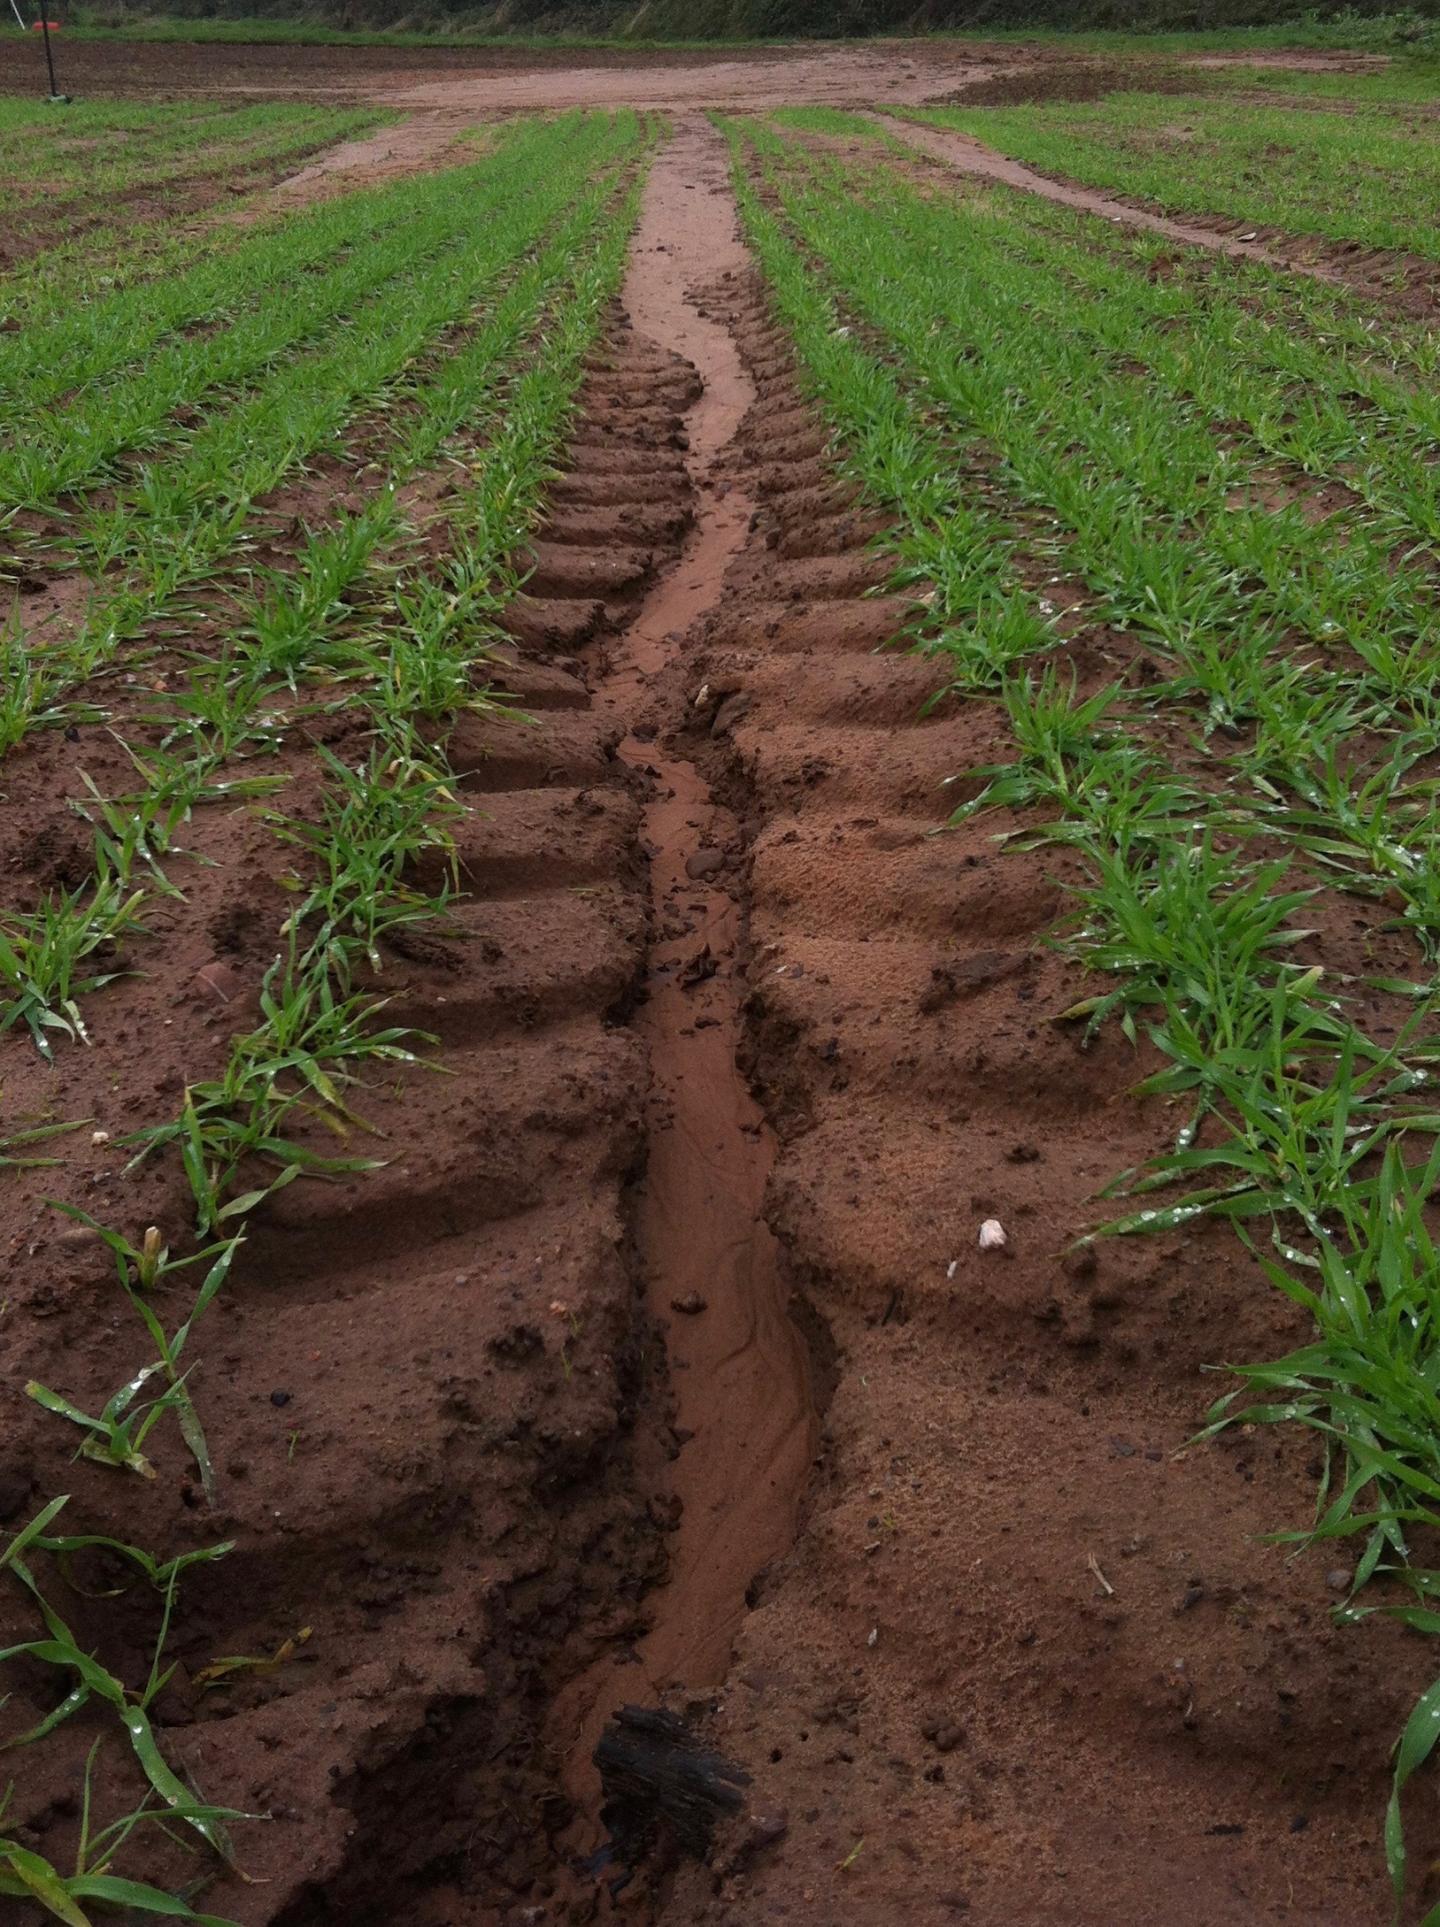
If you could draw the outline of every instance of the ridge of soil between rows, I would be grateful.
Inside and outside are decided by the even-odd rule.
[[[791,347],[750,275],[717,294],[710,311],[732,329],[758,391],[732,460],[759,516],[704,633],[698,667],[710,697],[691,725],[698,758],[749,828],[752,956],[747,1068],[779,1141],[766,1214],[830,1350],[820,1468],[794,1552],[757,1588],[712,1730],[720,1750],[751,1767],[782,1832],[740,1823],[707,1868],[681,1871],[663,1919],[741,1927],[774,1919],[951,1922],[1244,1924],[1293,1918],[1345,1927],[1387,1918],[1383,1871],[1371,1837],[1392,1736],[1410,1704],[1401,1634],[1368,1646],[1329,1622],[1323,1552],[1290,1562],[1260,1538],[1308,1504],[1307,1444],[1243,1436],[1177,1456],[1208,1402],[1202,1367],[1224,1358],[1279,1355],[1301,1330],[1220,1225],[1069,1251],[1106,1179],[1157,1149],[1174,1125],[1128,1091],[1144,1068],[1116,1035],[1083,1049],[1049,1020],[1081,996],[1084,982],[1045,942],[1063,905],[1057,857],[998,848],[984,819],[941,836],[953,777],[1006,753],[996,707],[974,699],[921,711],[945,677],[943,661],[893,652],[915,609],[885,590],[876,519],[838,478],[822,424],[800,396]],[[978,1251],[977,1226],[995,1215],[1010,1233],[1004,1252]]]

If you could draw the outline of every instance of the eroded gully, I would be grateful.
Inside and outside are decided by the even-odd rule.
[[[661,1699],[678,1687],[701,1692],[722,1682],[753,1578],[791,1545],[817,1434],[805,1344],[787,1312],[777,1248],[763,1218],[764,1191],[774,1152],[767,1127],[736,1065],[741,1030],[743,907],[723,878],[740,845],[739,825],[714,799],[696,764],[663,746],[682,698],[674,672],[686,635],[721,598],[727,566],[746,542],[753,504],[719,474],[719,460],[756,396],[728,330],[693,304],[700,289],[747,266],[721,141],[705,123],[681,123],[651,170],[622,299],[637,338],[691,362],[704,386],[683,419],[695,518],[677,563],[658,581],[614,643],[594,701],[627,728],[617,754],[643,781],[653,936],[636,1024],[649,1056],[648,1160],[635,1203],[634,1244],[650,1313],[665,1331],[674,1428],[682,1443],[667,1480],[681,1507],[667,1584],[653,1596],[651,1626],[622,1671],[608,1655],[571,1684],[556,1705],[552,1739],[567,1761],[567,1788],[585,1814],[594,1814],[598,1788],[591,1755],[600,1730],[620,1703]]]

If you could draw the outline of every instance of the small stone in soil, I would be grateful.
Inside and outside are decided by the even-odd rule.
[[[673,1310],[686,1315],[696,1315],[705,1311],[708,1307],[708,1301],[697,1292],[692,1291],[682,1296],[672,1298],[670,1302]]]
[[[276,1389],[270,1395],[270,1403],[277,1408],[284,1408],[290,1401],[291,1395],[288,1391]]]
[[[195,989],[220,1006],[229,1005],[241,991],[241,981],[237,972],[229,965],[216,959],[198,971],[193,981]]]
[[[724,852],[714,847],[698,850],[687,859],[685,867],[686,875],[693,880],[715,874],[723,868],[725,860]]]
[[[707,944],[683,966],[679,980],[682,987],[687,988],[692,987],[714,976],[720,967],[718,961]]]
[[[788,1814],[784,1808],[763,1807],[751,1811],[744,1844],[746,1848],[754,1850],[773,1843],[784,1837],[788,1830]]]

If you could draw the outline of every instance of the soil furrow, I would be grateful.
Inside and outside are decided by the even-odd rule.
[[[635,1202],[635,1255],[652,1318],[665,1329],[673,1422],[682,1446],[669,1478],[678,1519],[668,1582],[652,1603],[653,1624],[633,1652],[639,1671],[617,1677],[609,1655],[575,1681],[557,1707],[552,1729],[569,1754],[568,1783],[581,1800],[597,1796],[591,1754],[603,1724],[620,1702],[716,1688],[723,1681],[750,1587],[791,1542],[816,1439],[805,1340],[786,1314],[786,1287],[762,1208],[773,1146],[738,1068],[746,929],[738,876],[742,834],[733,814],[716,802],[693,759],[668,747],[686,711],[683,644],[719,598],[729,563],[748,539],[753,505],[716,466],[754,397],[729,333],[694,306],[701,284],[744,267],[719,139],[698,127],[683,131],[653,171],[624,294],[636,356],[682,357],[695,382],[683,417],[653,425],[682,444],[694,522],[678,561],[639,604],[609,649],[596,705],[627,729],[617,753],[646,789],[641,836],[648,855],[653,938],[634,1025],[650,1061],[647,1165]],[[578,543],[592,544],[596,530],[587,523]]]
[[[482,947],[440,998],[418,982],[397,999],[401,1014],[440,1032],[457,1087],[422,1098],[430,1159],[378,1174],[317,1219],[310,1200],[277,1201],[254,1252],[286,1304],[269,1338],[277,1357],[311,1323],[321,1342],[428,1305],[474,1354],[433,1241],[437,1233],[553,1298],[497,1339],[518,1385],[553,1351],[546,1325],[577,1364],[561,1406],[531,1406],[566,1467],[531,1503],[575,1505],[577,1476],[595,1477],[580,1518],[556,1519],[565,1544],[596,1548],[598,1579],[627,1530],[647,1549],[610,1613],[596,1612],[586,1580],[547,1640],[510,1631],[511,1590],[494,1588],[496,1626],[481,1651],[502,1693],[444,1702],[390,1758],[348,1780],[344,1797],[361,1820],[398,1809],[407,1848],[382,1872],[369,1826],[339,1871],[283,1917],[287,1927],[334,1919],[485,1920],[504,1885],[580,1919],[608,1906],[595,1743],[622,1704],[691,1706],[722,1685],[757,1580],[790,1549],[817,1441],[809,1341],[787,1314],[788,1282],[763,1210],[774,1142],[740,1071],[747,943],[742,831],[684,746],[693,693],[684,657],[752,533],[753,503],[726,472],[724,454],[755,396],[729,333],[694,305],[700,285],[744,266],[719,137],[699,126],[682,133],[655,164],[611,351],[590,377],[553,514],[536,539],[532,594],[512,625],[525,642],[512,682],[543,696],[534,730],[461,725],[452,758],[485,811],[460,851],[475,903],[459,914]],[[455,1844],[500,1797],[535,1807],[505,1736],[537,1721],[530,1759],[549,1791],[531,1850],[503,1865]],[[633,1395],[593,1444],[560,1445],[597,1356],[610,1355]],[[619,1182],[629,1311],[586,1270],[602,1256],[613,1284],[610,1229],[584,1230]],[[664,1910],[663,1870],[621,1869],[627,1907]],[[567,1564],[554,1545],[536,1553],[540,1597],[567,1601]],[[483,1169],[463,1150],[476,1087],[490,1089]],[[591,1092],[612,1091],[629,1149],[601,1129]],[[423,1369],[399,1387],[408,1407],[424,1385]],[[633,891],[645,877],[649,906],[637,918]],[[419,1204],[429,1236],[410,1246]],[[477,1504],[496,1475],[477,1470]],[[589,636],[581,663],[564,653]],[[643,560],[626,542],[643,531]]]
[[[746,1063],[780,1142],[765,1207],[791,1279],[834,1341],[821,1468],[796,1549],[754,1594],[713,1731],[720,1749],[750,1768],[786,1830],[739,1827],[702,1871],[682,1872],[662,1918],[737,1926],[776,1919],[951,1921],[1251,1923],[1295,1914],[1338,1926],[1377,1918],[1363,1820],[1403,1703],[1381,1658],[1327,1624],[1315,1558],[1287,1567],[1258,1538],[1303,1503],[1303,1446],[1241,1441],[1175,1458],[1205,1404],[1204,1364],[1283,1346],[1293,1329],[1218,1227],[1066,1254],[1108,1177],[1152,1151],[1174,1125],[1128,1093],[1145,1063],[1106,1033],[1085,1051],[1050,1020],[1080,993],[1079,977],[1044,942],[1062,903],[1054,858],[996,849],[990,824],[933,836],[955,798],[937,782],[994,754],[990,705],[920,706],[945,666],[857,652],[893,643],[905,605],[859,594],[866,529],[835,522],[792,561],[802,510],[830,480],[824,460],[774,466],[769,424],[790,421],[797,385],[757,287],[739,277],[712,311],[734,331],[758,390],[735,453],[735,479],[758,503],[756,535],[735,560],[691,673],[712,692],[691,723],[697,756],[749,831],[752,952]],[[1004,1250],[979,1251],[978,1226],[993,1216],[1006,1226]],[[815,599],[849,581],[852,599]]]

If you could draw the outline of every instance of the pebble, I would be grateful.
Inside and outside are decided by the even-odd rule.
[[[758,1807],[749,1813],[744,1844],[746,1848],[754,1850],[772,1844],[784,1837],[788,1830],[788,1812],[782,1807]]]
[[[213,960],[198,971],[193,981],[194,987],[213,1002],[221,1006],[228,1005],[239,995],[242,987],[239,975],[231,966],[219,960]]]
[[[270,1395],[270,1403],[277,1408],[284,1408],[291,1401],[291,1395],[288,1391],[276,1389]]]
[[[1005,1231],[999,1220],[991,1218],[984,1221],[979,1228],[978,1245],[981,1250],[991,1250],[1005,1247],[1008,1241]]]
[[[1327,1571],[1325,1575],[1325,1584],[1332,1590],[1338,1592],[1345,1592],[1350,1588],[1353,1578],[1353,1573],[1351,1569],[1338,1567]]]
[[[692,1291],[682,1296],[672,1298],[670,1302],[672,1310],[687,1315],[697,1315],[708,1309],[708,1301],[697,1292]]]
[[[723,851],[716,848],[706,848],[696,852],[687,859],[685,867],[686,875],[693,880],[713,875],[722,869],[725,859]]]

